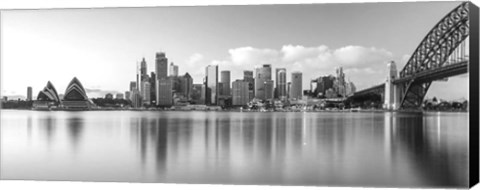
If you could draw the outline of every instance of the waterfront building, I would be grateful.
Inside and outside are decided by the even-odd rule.
[[[131,100],[131,91],[126,91],[125,94],[125,99],[127,100]]]
[[[218,101],[218,65],[210,65],[206,67],[206,93],[206,104],[209,105],[217,105]]]
[[[291,83],[290,95],[290,99],[297,100],[303,99],[302,98],[302,73],[300,72],[292,72]]]
[[[164,78],[160,79],[157,80],[157,98],[156,102],[158,106],[168,107],[173,105],[173,92],[172,87],[173,89],[172,80],[174,78],[169,77],[168,78]]]
[[[176,77],[178,76],[179,69],[177,64],[176,66],[173,62],[171,62],[170,67],[170,69],[169,76]]]
[[[139,90],[135,90],[131,92],[133,93],[131,95],[132,107],[134,108],[140,108],[142,105],[142,98]]]
[[[150,92],[151,86],[150,88],[150,83],[147,79],[147,81],[143,81],[142,84],[142,89],[141,93],[142,99],[142,104],[146,105],[150,105],[151,100],[150,99]]]
[[[230,88],[231,78],[230,71],[221,71],[221,81],[223,89],[222,88],[221,95],[226,96],[230,96],[231,94],[231,86]]]
[[[290,99],[291,86],[291,82],[287,82],[287,99]]]
[[[265,100],[273,100],[274,98],[274,81],[272,80],[266,80],[264,84],[265,94]]]
[[[182,93],[184,97],[188,100],[192,99],[191,98],[193,85],[193,79],[188,72],[182,77],[181,85]]]
[[[248,83],[249,102],[250,101],[254,98],[254,92],[255,82],[254,78],[253,71],[245,70],[243,80]]]
[[[350,81],[346,83],[346,96],[348,96],[353,95],[356,91],[356,87],[353,82]]]
[[[48,109],[53,106],[58,106],[60,103],[61,99],[60,99],[56,90],[52,83],[49,81],[48,81],[46,86],[45,86],[43,90],[42,90],[38,93],[37,98],[33,103],[33,108],[36,109]],[[7,101],[7,99],[4,100]]]
[[[151,72],[149,79],[150,87],[150,99],[151,105],[156,105],[156,80],[157,80],[155,72]]]
[[[265,94],[265,86],[264,88],[265,81],[270,80],[271,80],[271,67],[269,64],[265,64],[260,67],[261,66],[257,66],[255,69],[255,98],[262,100],[264,100],[266,99]]]
[[[277,68],[275,73],[276,77],[275,78],[276,82],[275,89],[275,98],[281,99],[285,99],[287,97],[286,92],[286,82],[287,84],[286,77],[287,73],[286,72],[286,68]]]
[[[327,76],[324,76],[320,77],[313,81],[317,83],[316,86],[315,90],[313,90],[314,95],[317,97],[323,97],[326,95],[326,91],[329,89],[334,88],[334,85],[335,77],[331,75]]]
[[[32,87],[28,86],[30,87],[27,87],[27,96],[26,101],[32,101]]]
[[[129,88],[130,86],[129,90],[131,91],[135,91],[133,90],[137,89],[137,83],[135,81],[131,81],[130,84]]]
[[[85,90],[80,81],[75,77],[74,77],[69,84],[64,94],[65,94],[62,103],[62,107],[68,109],[89,109],[93,106],[93,102],[89,100]]]
[[[3,96],[2,99],[3,102],[7,102],[8,101],[8,97],[7,96]]]
[[[173,102],[172,95],[173,95],[172,90],[173,86],[172,85],[172,78],[169,78],[167,74],[168,74],[168,60],[166,57],[164,52],[158,52],[160,53],[156,53],[156,79],[157,77],[155,91],[156,89],[156,104],[159,106],[171,106]]]
[[[204,85],[202,84],[193,84],[192,87],[191,98],[191,102],[195,104],[205,104],[204,95],[205,93],[203,89],[204,89]],[[202,92],[203,90],[203,94]]]
[[[105,99],[107,99],[112,100],[113,98],[113,94],[112,93],[108,93],[105,95]]]
[[[123,99],[124,99],[124,94],[120,93],[117,93],[115,97],[115,98],[120,100]]]
[[[232,105],[237,106],[242,106],[247,105],[250,100],[249,93],[249,82],[242,80],[237,80],[232,83]]]

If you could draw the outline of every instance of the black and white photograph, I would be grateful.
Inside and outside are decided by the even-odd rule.
[[[290,4],[169,6],[132,7],[1,9],[0,16],[1,109],[0,114],[0,180],[6,180],[243,185],[390,188],[469,188],[478,183],[478,31],[479,23],[478,6],[468,1],[325,3]]]

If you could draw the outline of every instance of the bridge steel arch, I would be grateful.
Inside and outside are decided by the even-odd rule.
[[[420,77],[415,76],[423,72],[440,68],[446,66],[446,62],[449,57],[456,49],[469,35],[469,15],[468,2],[464,2],[451,11],[432,28],[424,38],[414,52],[401,72],[399,78],[409,78],[410,80],[399,83],[396,85],[400,85],[401,100],[400,109],[417,109],[421,104],[433,80],[419,80]]]

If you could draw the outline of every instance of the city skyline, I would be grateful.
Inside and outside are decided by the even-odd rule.
[[[113,93],[122,93],[128,89],[128,83],[136,77],[135,69],[144,57],[147,65],[147,74],[155,70],[155,53],[165,52],[169,63],[174,62],[179,68],[178,76],[189,72],[196,84],[201,83],[205,75],[204,70],[207,65],[218,65],[218,71],[231,70],[231,81],[242,79],[244,70],[253,70],[256,65],[271,64],[273,72],[277,68],[287,68],[287,81],[291,81],[290,72],[299,71],[303,73],[303,89],[308,89],[308,81],[324,75],[335,74],[335,67],[344,67],[347,78],[354,82],[358,90],[384,82],[386,78],[388,61],[394,60],[400,70],[419,41],[443,15],[459,2],[442,2],[433,4],[437,9],[425,11],[422,7],[433,5],[424,3],[400,3],[352,4],[348,6],[335,4],[301,5],[228,6],[216,7],[170,7],[148,8],[140,14],[140,8],[85,10],[73,10],[8,11],[2,14],[2,62],[2,95],[25,95],[26,86],[33,86],[34,96],[48,80],[52,81],[61,92],[64,88],[64,78],[78,77],[82,80],[89,97],[95,97],[94,92]],[[441,96],[447,99],[468,98],[468,78],[463,75],[450,78],[448,82],[438,82],[433,84],[427,96]],[[149,25],[157,22],[162,23],[166,32],[157,34],[147,30]],[[52,67],[62,71],[62,76],[52,75],[50,70],[44,69],[48,74],[36,73],[40,69]],[[405,24],[416,27],[395,37],[397,28]],[[19,76],[5,70],[17,70],[21,67],[32,69]],[[363,27],[355,23],[358,19],[378,21]],[[136,40],[132,40],[132,44],[146,44],[128,47],[125,38],[134,35]],[[220,19],[213,16],[224,15],[231,10],[238,15]],[[136,34],[124,27],[120,27],[123,23],[132,28],[144,28]],[[336,23],[328,23],[326,17],[342,16]],[[62,15],[73,20],[67,23],[52,17]],[[233,18],[240,19],[232,29],[226,23]],[[351,10],[340,14],[332,12],[346,6]],[[39,44],[35,43],[30,47],[23,46],[29,40],[44,42]],[[197,35],[183,31],[198,26],[203,26],[196,29]],[[57,60],[53,49],[68,48],[55,54],[65,60]],[[445,86],[455,86],[459,90],[445,91]],[[110,37],[106,36],[115,29],[124,29]],[[419,15],[425,18],[412,21],[407,18]],[[103,51],[94,52],[98,49],[96,40],[100,40]],[[175,20],[167,22],[157,16],[162,15]],[[173,13],[186,13],[180,18],[172,18]],[[71,31],[84,25],[83,33]],[[251,20],[252,15],[263,15],[256,21]],[[49,48],[41,49],[36,47],[50,43]],[[287,15],[272,17],[277,12],[283,12]],[[386,25],[391,19],[400,23]],[[204,38],[191,43],[192,37]],[[382,18],[374,17],[384,13],[390,13]],[[413,15],[399,14],[406,10]],[[358,18],[346,19],[357,13]],[[22,52],[31,56],[18,57]],[[97,20],[92,20],[93,15],[99,16]],[[156,17],[147,19],[148,14]],[[31,24],[40,21],[45,24]],[[101,27],[97,31],[92,26]],[[54,37],[49,31],[59,35]],[[364,10],[371,10],[367,15]],[[88,38],[86,42],[79,41]],[[43,64],[33,64],[37,61]],[[305,23],[296,23],[300,20]],[[98,26],[103,23],[107,26]]]

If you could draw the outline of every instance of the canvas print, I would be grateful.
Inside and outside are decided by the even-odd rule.
[[[161,183],[377,187],[467,188],[478,181],[478,118],[469,116],[475,109],[478,113],[478,87],[471,89],[472,83],[478,84],[478,8],[470,2],[444,2],[263,5],[143,7],[129,8],[1,10],[1,138],[0,171],[2,180],[32,180]]]

